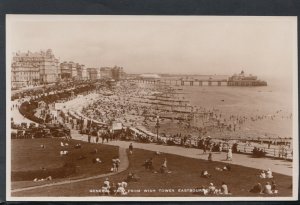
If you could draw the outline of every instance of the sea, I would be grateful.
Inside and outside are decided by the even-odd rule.
[[[249,87],[223,86],[199,86],[198,84],[193,86],[188,85],[180,86],[173,86],[182,92],[182,98],[189,100],[191,105],[201,107],[210,110],[218,110],[224,116],[228,116],[233,115],[242,117],[244,116],[248,118],[259,116],[268,116],[267,119],[254,121],[249,120],[243,125],[242,129],[249,131],[258,132],[262,134],[266,133],[271,137],[280,137],[284,138],[286,137],[290,138],[293,134],[293,121],[291,116],[296,113],[293,110],[293,104],[298,102],[293,102],[293,98],[295,93],[292,84],[292,80],[267,79],[268,86]],[[221,78],[219,75],[215,78]],[[270,118],[274,115],[273,119]]]

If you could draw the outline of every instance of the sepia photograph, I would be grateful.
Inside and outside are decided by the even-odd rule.
[[[13,201],[138,201],[239,201],[298,200],[299,155],[298,144],[298,80],[297,16],[185,16],[83,15],[25,15],[7,14],[6,19],[6,146],[7,171],[6,190],[7,199]]]

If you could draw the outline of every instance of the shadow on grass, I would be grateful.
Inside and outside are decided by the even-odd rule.
[[[43,179],[50,176],[53,178],[65,178],[71,175],[76,173],[76,165],[73,163],[66,163],[61,167],[53,169],[48,169],[44,170],[44,169],[39,170],[25,171],[20,171],[12,172],[11,175],[11,180],[14,181],[30,181],[36,178],[39,179]]]

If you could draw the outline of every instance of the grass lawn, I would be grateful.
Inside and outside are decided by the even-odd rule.
[[[227,163],[217,162],[210,162],[198,159],[194,159],[170,154],[165,154],[155,155],[155,153],[150,151],[135,149],[133,155],[129,155],[130,166],[128,170],[113,176],[109,177],[110,181],[115,183],[123,181],[131,170],[141,179],[137,182],[132,182],[128,183],[127,191],[133,190],[128,196],[160,197],[175,196],[185,196],[196,197],[199,195],[189,192],[178,192],[178,189],[191,189],[199,187],[203,184],[206,188],[212,182],[219,189],[222,182],[226,182],[233,197],[249,196],[253,197],[257,196],[262,197],[267,195],[253,194],[247,191],[258,182],[265,184],[270,179],[260,179],[258,176],[259,170],[253,168],[249,168],[236,165],[230,165],[233,171],[227,172],[216,171],[214,167],[223,167]],[[42,188],[14,193],[13,196],[99,196],[99,194],[90,190],[97,190],[101,188],[103,184],[104,178],[100,179],[92,180],[75,183]],[[279,193],[273,196],[292,196],[292,190],[290,187],[292,183],[292,177],[279,174],[273,173],[274,179],[278,185]],[[142,165],[146,159],[153,157],[153,164],[155,169],[159,169],[165,158],[167,158],[168,164],[168,169],[173,173],[166,174],[154,173],[145,169]],[[201,170],[206,170],[213,176],[210,179],[200,178]],[[155,192],[147,192],[144,190],[151,190]]]
[[[67,141],[63,141],[62,139],[52,138],[45,139],[18,139],[12,140],[12,156],[11,158],[12,180],[14,188],[18,188],[26,186],[32,186],[46,182],[33,182],[33,178],[44,178],[50,176],[54,179],[51,182],[68,178],[81,178],[110,172],[110,168],[112,167],[112,158],[119,155],[118,147],[114,146],[98,144],[90,144],[85,142],[73,140]],[[69,151],[68,155],[60,156],[60,151],[65,150]],[[93,159],[97,157],[101,159],[102,163],[93,163]],[[61,141],[70,145],[63,147],[60,145]],[[75,147],[77,143],[81,143],[81,148],[77,149]],[[96,148],[98,153],[92,153]],[[45,145],[45,148],[41,148],[41,144]]]

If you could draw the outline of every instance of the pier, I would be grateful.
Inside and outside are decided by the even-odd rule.
[[[198,80],[192,80],[186,79],[188,80],[180,79],[154,79],[156,80],[150,79],[134,79],[133,81],[138,83],[155,84],[176,85],[174,86],[228,86],[228,80],[226,79],[220,79],[222,80],[216,79]]]
[[[265,81],[251,80],[241,80],[221,79],[200,79],[202,80],[196,79],[133,79],[132,81],[139,83],[154,84],[161,84],[177,86],[240,86],[244,87],[257,86],[267,86],[267,84]]]

